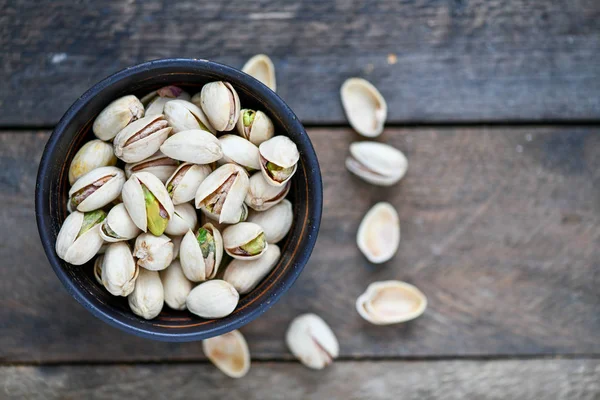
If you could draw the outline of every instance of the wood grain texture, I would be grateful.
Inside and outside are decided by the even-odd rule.
[[[531,361],[504,361],[486,362],[464,361],[422,362],[339,362],[324,371],[312,371],[296,363],[276,363],[268,362],[254,363],[248,375],[240,380],[229,379],[209,364],[161,365],[26,367],[0,367],[0,395],[6,399],[108,399],[121,398],[136,399],[157,398],[161,399],[184,398],[197,398],[200,392],[203,398],[227,398],[232,400],[273,399],[364,399],[377,400],[390,399],[421,400],[440,399],[455,400],[470,399],[491,400],[510,399],[531,400],[546,399],[569,400],[594,400],[600,396],[600,362],[596,360],[535,360]]]
[[[305,123],[345,123],[338,93],[341,83],[350,76],[364,76],[380,88],[389,104],[389,121],[393,123],[430,121],[587,120],[600,119],[600,2],[593,0],[551,0],[540,2],[517,0],[350,1],[314,0],[200,2],[189,0],[174,3],[158,1],[48,1],[20,0],[0,3],[0,108],[0,126],[50,126],[56,123],[69,106],[92,85],[110,74],[139,62],[166,57],[206,58],[240,67],[251,56],[260,52],[268,53],[276,63],[279,93]]]
[[[404,151],[410,161],[408,175],[393,188],[374,188],[348,173],[343,165],[349,143],[359,138],[348,129],[316,129],[309,132],[317,151],[324,176],[324,214],[319,239],[310,262],[293,288],[265,315],[242,329],[251,345],[254,359],[292,359],[284,344],[284,334],[290,320],[302,312],[316,312],[330,324],[340,340],[343,358],[369,358],[562,354],[599,355],[600,305],[600,136],[597,128],[534,127],[530,128],[456,129],[388,129],[381,138]],[[37,163],[49,134],[20,132],[0,134],[0,218],[4,225],[0,235],[0,360],[11,362],[204,360],[199,343],[176,344],[156,343],[127,335],[97,320],[69,296],[51,270],[40,245],[34,219],[33,196]],[[421,318],[407,324],[384,327],[371,326],[360,318],[353,307],[356,298],[372,280],[401,279],[417,285],[429,298],[429,308]],[[399,211],[402,228],[401,246],[395,258],[381,266],[370,266],[355,246],[355,234],[362,217],[372,204],[384,200],[391,202]]]

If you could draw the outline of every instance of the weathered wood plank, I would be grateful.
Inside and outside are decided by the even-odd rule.
[[[324,173],[325,200],[322,227],[311,261],[294,287],[272,310],[243,329],[257,359],[290,359],[283,340],[288,321],[301,312],[317,312],[329,322],[340,339],[343,357],[452,356],[568,353],[585,355],[600,354],[599,288],[600,280],[600,136],[597,128],[550,127],[546,128],[395,129],[386,131],[382,138],[405,152],[410,162],[409,173],[399,185],[387,189],[375,188],[348,174],[343,165],[349,143],[359,137],[347,129],[309,130]],[[109,327],[92,316],[67,295],[50,268],[38,240],[33,211],[33,195],[36,167],[48,134],[0,134],[0,217],[4,225],[0,233],[0,344],[0,359],[7,361],[29,361],[194,360],[203,358],[199,344],[167,344],[138,339]],[[408,324],[378,328],[363,321],[354,310],[354,301],[370,281],[393,278],[405,280],[419,286],[429,298],[429,309],[421,318]],[[372,203],[387,199],[399,209],[402,226],[402,240],[398,255],[384,266],[369,266],[355,246],[355,234],[360,220]]]
[[[200,392],[203,398],[227,398],[232,400],[271,399],[395,399],[400,397],[407,400],[452,399],[514,399],[529,400],[546,399],[569,400],[573,399],[592,400],[600,397],[600,362],[596,360],[534,360],[530,361],[492,361],[486,362],[466,361],[418,362],[339,362],[324,371],[311,371],[296,363],[255,362],[246,378],[235,380],[228,378],[209,364],[161,365],[11,367],[0,367],[0,388],[5,399],[112,399],[116,398],[145,399],[197,398]]]
[[[45,1],[22,0],[0,3],[0,108],[0,126],[49,126],[55,124],[71,103],[94,83],[112,73],[142,61],[170,57],[206,58],[241,67],[248,57],[259,52],[270,53],[277,67],[279,93],[305,123],[346,123],[337,93],[344,78],[362,75],[377,84],[389,102],[389,121],[396,123],[412,121],[475,121],[600,119],[600,2],[592,0],[553,0],[541,2],[522,0],[463,0],[405,1],[384,0],[375,2],[314,0],[202,2],[188,0],[175,3],[156,1]]]

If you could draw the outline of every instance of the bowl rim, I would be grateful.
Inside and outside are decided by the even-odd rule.
[[[54,129],[44,148],[36,179],[35,202],[36,221],[43,248],[53,270],[70,295],[95,316],[112,326],[140,337],[167,342],[184,342],[200,340],[220,335],[247,324],[268,310],[292,286],[303,270],[310,257],[316,242],[322,214],[323,193],[321,173],[315,150],[303,126],[288,105],[273,91],[256,79],[231,66],[203,59],[167,58],[142,63],[121,70],[103,79],[92,86],[69,107]],[[81,287],[71,280],[66,271],[61,268],[61,262],[55,252],[54,239],[52,233],[49,194],[51,176],[48,173],[58,141],[75,116],[86,107],[95,96],[118,81],[149,70],[178,67],[186,70],[193,69],[221,76],[222,80],[238,80],[269,103],[277,112],[277,117],[283,125],[293,127],[296,131],[303,148],[302,157],[310,168],[306,168],[307,179],[313,182],[308,206],[310,221],[304,234],[307,238],[303,251],[297,253],[296,264],[284,278],[276,281],[263,298],[248,307],[235,319],[213,327],[203,327],[197,332],[179,332],[175,329],[167,329],[157,332],[154,325],[139,324],[135,326],[112,315]]]

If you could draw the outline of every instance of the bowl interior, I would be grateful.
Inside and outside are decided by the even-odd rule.
[[[281,99],[258,81],[230,67],[202,60],[160,60],[140,65],[120,72],[97,84],[76,101],[57,126],[46,147],[40,166],[36,191],[36,215],[43,245],[53,268],[71,294],[98,317],[126,331],[158,340],[175,341],[199,340],[221,334],[244,325],[268,309],[293,283],[308,260],[316,239],[321,215],[322,191],[320,173],[316,156],[306,132],[293,113]],[[243,108],[261,109],[273,120],[276,133],[289,136],[298,146],[301,156],[288,198],[294,206],[294,222],[289,234],[279,245],[282,251],[281,259],[271,273],[250,293],[241,297],[238,307],[229,317],[217,320],[204,320],[186,311],[176,311],[165,306],[157,318],[147,321],[133,314],[129,308],[126,298],[112,296],[95,281],[93,274],[93,261],[83,266],[73,266],[59,259],[53,249],[61,225],[68,213],[66,207],[69,187],[68,168],[76,152],[85,142],[94,138],[91,128],[93,121],[100,111],[114,99],[127,94],[134,94],[140,97],[151,91],[166,85],[176,85],[182,87],[192,95],[199,91],[204,83],[216,80],[229,81],[237,90]]]

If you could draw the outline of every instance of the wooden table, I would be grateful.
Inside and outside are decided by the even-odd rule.
[[[594,0],[524,0],[286,1],[170,2],[164,1],[0,1],[0,202],[0,305],[0,398],[96,398],[175,397],[247,399],[288,398],[371,399],[475,398],[480,399],[597,399],[600,394],[600,2]],[[325,197],[322,227],[312,259],[294,288],[264,316],[243,328],[254,357],[251,372],[244,380],[227,379],[205,360],[199,343],[175,344],[150,342],[125,334],[96,319],[68,295],[50,268],[42,250],[35,225],[33,195],[37,165],[51,129],[71,103],[91,85],[114,71],[145,60],[167,57],[208,58],[240,67],[247,58],[262,51],[270,55],[277,66],[278,91],[304,122],[317,151],[324,176]],[[389,121],[381,140],[399,148],[409,157],[409,173],[396,187],[377,189],[350,175],[342,165],[350,143],[361,138],[347,127],[337,90],[349,76],[363,76],[379,87],[389,103]],[[415,284],[427,294],[430,307],[422,317],[407,324],[385,327],[370,326],[355,313],[354,301],[370,281],[398,278]],[[332,327],[341,342],[341,357],[323,372],[310,371],[293,360],[284,343],[284,332],[291,319],[301,312],[318,312]],[[401,214],[402,239],[398,255],[384,266],[370,266],[355,246],[355,234],[363,213],[380,199],[392,202]]]

